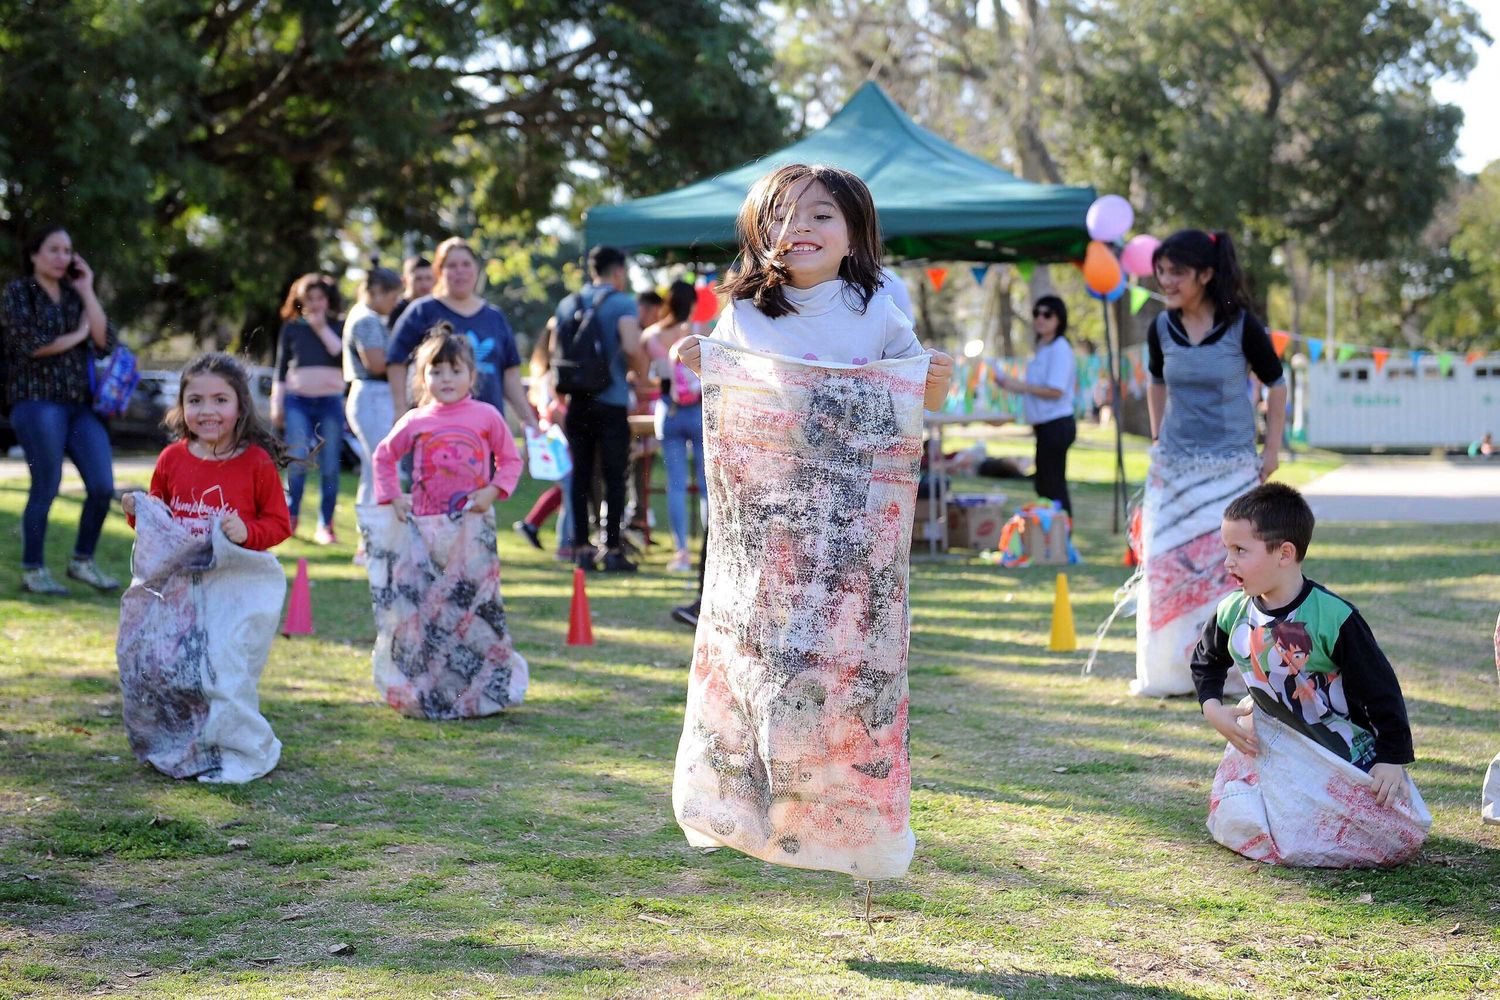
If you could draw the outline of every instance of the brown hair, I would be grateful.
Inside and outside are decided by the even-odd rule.
[[[1255,537],[1264,543],[1269,551],[1286,542],[1293,543],[1299,563],[1305,560],[1315,525],[1315,518],[1303,495],[1295,489],[1282,483],[1268,482],[1255,487],[1233,500],[1224,511],[1223,521],[1241,520],[1249,522]]]
[[[479,273],[479,280],[483,278],[479,255],[464,238],[455,236],[442,241],[435,250],[433,261],[433,267],[436,273],[436,279],[432,293],[434,297],[445,297],[448,292],[443,269],[449,255],[456,251],[467,252],[473,260]],[[476,294],[479,287],[476,281]]]
[[[367,274],[360,285],[360,292],[366,296],[383,292],[398,291],[403,288],[401,276],[391,269],[383,267],[374,267]]]
[[[430,328],[414,353],[412,364],[419,377],[416,383],[416,393],[419,403],[429,402],[424,376],[427,369],[440,363],[465,366],[477,379],[478,369],[472,345],[466,336],[456,332],[453,325],[443,320]]]
[[[174,439],[189,440],[192,436],[187,427],[184,406],[184,398],[191,380],[198,375],[209,374],[222,378],[232,389],[237,399],[238,413],[232,434],[231,453],[242,445],[256,445],[264,449],[278,466],[286,466],[288,459],[283,444],[262,420],[255,407],[245,367],[231,355],[217,352],[201,354],[182,370],[177,400],[162,422]]]
[[[838,274],[845,281],[844,291],[858,299],[849,305],[862,313],[881,284],[880,257],[882,244],[878,217],[869,189],[860,178],[848,171],[825,165],[788,164],[764,176],[752,187],[736,218],[741,250],[734,271],[724,284],[724,290],[732,300],[748,299],[767,317],[774,318],[796,312],[786,297],[784,287],[790,277],[784,258],[791,246],[785,239],[795,205],[791,192],[817,182],[827,189],[848,225],[850,254],[841,261]]]
[[[337,289],[332,279],[321,273],[312,272],[303,275],[293,282],[280,309],[280,316],[283,321],[290,321],[301,316],[303,300],[307,292],[315,288],[321,289],[327,298],[330,312],[335,308],[338,301]]]
[[[1305,623],[1285,620],[1278,620],[1272,625],[1271,636],[1273,643],[1289,650],[1301,650],[1307,652],[1312,652],[1312,642],[1310,634]]]

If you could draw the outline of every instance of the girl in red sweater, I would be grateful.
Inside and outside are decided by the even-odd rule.
[[[223,353],[200,355],[183,370],[178,401],[164,420],[169,431],[178,439],[160,454],[149,491],[168,505],[176,519],[191,523],[195,532],[206,534],[217,517],[224,535],[235,544],[254,550],[268,550],[291,535],[290,519],[278,469],[287,463],[282,445],[264,424],[254,408],[247,373],[237,360]],[[126,493],[121,506],[134,527],[135,493]]]

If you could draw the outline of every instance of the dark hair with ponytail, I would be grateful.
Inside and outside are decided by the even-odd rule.
[[[1208,232],[1197,229],[1184,229],[1173,233],[1157,247],[1152,256],[1153,269],[1162,259],[1197,272],[1212,270],[1212,276],[1205,287],[1205,295],[1213,303],[1217,318],[1228,318],[1240,310],[1248,312],[1251,304],[1246,278],[1230,235],[1223,231]]]

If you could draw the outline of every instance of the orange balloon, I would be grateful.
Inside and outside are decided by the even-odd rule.
[[[1087,248],[1083,268],[1084,280],[1089,289],[1098,295],[1103,296],[1112,293],[1121,283],[1123,276],[1119,263],[1112,251],[1100,241],[1090,241]]]

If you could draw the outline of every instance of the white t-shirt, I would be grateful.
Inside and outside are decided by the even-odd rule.
[[[852,306],[859,300],[853,288],[845,295],[843,279],[833,279],[806,290],[785,286],[786,297],[797,312],[774,319],[767,318],[748,300],[737,300],[722,315],[710,336],[743,347],[793,358],[860,365],[882,359],[914,357],[924,353],[911,324],[888,295],[877,293],[862,314]]]
[[[1077,381],[1076,363],[1070,341],[1057,336],[1049,344],[1039,347],[1026,369],[1025,382],[1034,385],[1043,385],[1060,390],[1063,396],[1055,400],[1045,399],[1029,394],[1023,396],[1023,411],[1026,422],[1033,426],[1053,420],[1074,415],[1074,399]]]
[[[881,267],[882,285],[877,290],[877,294],[885,294],[889,295],[899,310],[906,316],[908,320],[914,323],[914,312],[910,293],[901,276],[890,267]]]

